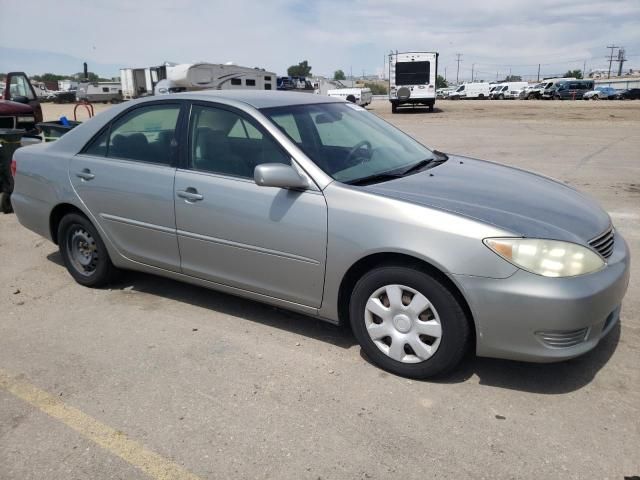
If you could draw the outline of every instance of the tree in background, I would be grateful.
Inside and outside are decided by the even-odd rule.
[[[346,77],[343,71],[341,70],[337,70],[334,72],[334,76],[333,79],[336,80],[346,80]]]
[[[370,88],[373,95],[386,95],[388,92],[386,84],[382,83],[374,82],[365,82],[363,87]]]
[[[304,60],[297,65],[293,65],[288,68],[287,71],[288,76],[307,77],[311,76],[311,71],[312,67],[309,65],[307,60]]]
[[[565,73],[563,77],[568,78],[572,78],[581,79],[583,78],[583,74],[582,70],[578,69],[574,70],[570,70]]]
[[[60,80],[68,79],[71,77],[67,75],[61,75],[50,73],[45,73],[41,75],[33,75],[31,78],[34,80],[39,81],[56,82]]]
[[[505,82],[518,82],[522,81],[522,80],[521,76],[515,75],[509,75],[502,81]]]
[[[442,88],[446,88],[449,86],[447,81],[440,75],[438,75],[436,79],[436,87],[437,89]]]

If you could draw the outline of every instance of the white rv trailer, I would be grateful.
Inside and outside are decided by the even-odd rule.
[[[137,98],[152,95],[155,84],[165,76],[162,75],[164,67],[164,66],[159,67],[129,68],[120,69],[120,74],[122,95],[125,100]]]
[[[58,80],[58,87],[59,91],[67,91],[76,90],[78,86],[78,82],[73,80],[65,79],[63,80]]]
[[[169,83],[169,88],[175,91],[189,91],[207,89],[244,89],[275,90],[277,78],[276,73],[265,71],[264,69],[239,66],[234,64],[221,64],[200,63],[196,64],[166,65],[166,78]]]
[[[99,102],[108,103],[116,103],[122,101],[123,97],[120,83],[116,82],[81,82],[76,92],[76,100],[79,101]]]
[[[433,111],[436,97],[437,62],[439,54],[435,52],[396,52],[389,55],[389,99],[392,105],[392,112],[396,113],[399,106],[404,105],[428,105],[429,111]]]

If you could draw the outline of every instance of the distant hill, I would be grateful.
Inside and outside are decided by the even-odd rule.
[[[10,48],[0,46],[0,72],[5,73],[11,71],[23,71],[30,75],[49,73],[54,73],[62,75],[74,74],[82,71],[84,60],[88,63],[89,70],[105,78],[110,78],[119,75],[119,69],[125,65],[103,64],[92,62],[90,58],[82,59],[70,55],[41,50],[33,50]]]

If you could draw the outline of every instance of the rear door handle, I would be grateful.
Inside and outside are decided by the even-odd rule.
[[[176,192],[177,196],[186,200],[189,202],[201,201],[205,197],[201,194],[199,194],[195,188],[190,187],[185,190],[180,190]]]
[[[85,168],[81,171],[76,173],[76,176],[81,179],[87,181],[91,180],[95,178],[95,174],[92,174],[90,170]]]

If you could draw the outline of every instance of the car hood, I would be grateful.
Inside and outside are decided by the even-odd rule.
[[[584,243],[601,234],[610,226],[610,217],[595,201],[565,184],[534,173],[490,162],[451,155],[448,161],[419,173],[382,183],[361,187],[373,193],[429,207],[451,212],[491,224],[524,237],[546,238]]]
[[[33,108],[29,105],[27,105],[20,103],[7,100],[0,100],[0,115],[4,115],[29,114],[33,114]]]

